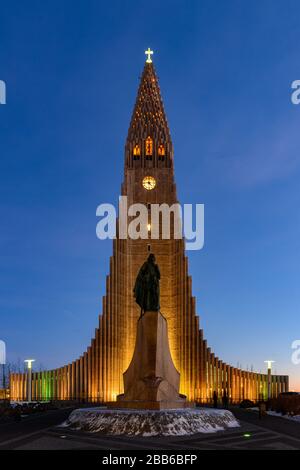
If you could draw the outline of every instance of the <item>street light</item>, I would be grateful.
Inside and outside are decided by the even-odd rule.
[[[267,361],[263,361],[267,364],[268,380],[268,401],[271,397],[271,378],[272,364],[276,361],[270,360],[265,360]]]
[[[28,373],[27,392],[27,401],[30,402],[32,401],[32,363],[35,362],[35,359],[27,359],[23,361],[27,364]]]
[[[276,362],[272,360],[267,360],[263,362],[267,363],[267,365],[268,371],[270,368],[270,371],[272,367],[272,363]]]

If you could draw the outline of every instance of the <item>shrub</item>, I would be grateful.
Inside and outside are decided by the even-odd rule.
[[[255,406],[254,402],[248,399],[244,399],[240,404],[240,408],[250,408]]]

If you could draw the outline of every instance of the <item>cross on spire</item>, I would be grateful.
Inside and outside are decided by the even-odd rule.
[[[151,55],[153,55],[153,51],[148,47],[148,50],[145,51],[145,55],[147,55],[148,56],[146,60],[147,63],[152,63]]]

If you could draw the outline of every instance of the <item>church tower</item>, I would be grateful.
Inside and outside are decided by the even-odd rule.
[[[124,179],[121,192],[123,196],[127,196],[128,207],[133,204],[141,203],[149,208],[148,229],[150,239],[122,240],[118,237],[114,242],[111,263],[111,271],[107,281],[109,289],[104,299],[102,324],[106,322],[114,326],[108,333],[116,347],[110,349],[110,358],[107,364],[113,364],[111,372],[105,382],[108,386],[105,399],[112,399],[111,390],[121,394],[123,383],[122,374],[127,369],[134,349],[137,321],[140,313],[133,297],[133,287],[139,269],[146,259],[150,251],[155,254],[161,273],[161,311],[168,321],[168,326],[171,355],[176,367],[180,372],[181,393],[186,394],[190,400],[195,399],[195,393],[199,394],[200,384],[200,375],[203,368],[200,359],[201,332],[199,331],[198,318],[195,313],[195,301],[191,292],[191,280],[188,275],[187,260],[184,251],[184,241],[173,236],[174,215],[170,233],[170,239],[162,239],[162,232],[156,240],[151,239],[151,232],[154,228],[151,219],[151,204],[167,204],[171,206],[177,203],[176,187],[174,179],[174,159],[172,142],[155,69],[150,58],[145,64],[131,120],[125,147],[125,164]]]
[[[161,311],[167,320],[171,355],[174,363],[180,374],[180,392],[191,401],[204,402],[211,399],[215,390],[220,397],[225,391],[233,403],[245,398],[254,400],[267,395],[269,387],[273,396],[288,389],[288,376],[272,376],[270,385],[268,376],[232,367],[221,360],[212,352],[203,336],[195,309],[195,299],[192,295],[192,283],[188,271],[188,263],[183,239],[175,239],[173,231],[177,215],[173,215],[169,239],[160,234],[157,239],[149,238],[155,227],[151,217],[151,204],[165,204],[169,206],[178,203],[174,175],[174,155],[172,142],[155,69],[151,59],[151,52],[148,48],[147,58],[142,75],[125,145],[124,176],[120,194],[127,197],[127,206],[142,203],[148,208],[148,239],[125,238],[118,232],[114,240],[109,273],[106,280],[106,294],[103,299],[102,314],[90,345],[80,358],[57,369],[32,373],[32,398],[36,400],[53,399],[101,402],[114,401],[123,391],[123,373],[129,365],[134,350],[137,324],[140,312],[133,298],[133,288],[138,271],[150,252],[154,253],[161,272]],[[11,374],[11,399],[25,400],[27,396],[28,374]]]

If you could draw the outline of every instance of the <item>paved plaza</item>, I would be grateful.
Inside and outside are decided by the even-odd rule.
[[[37,416],[25,418],[19,423],[12,423],[0,426],[0,450],[8,449],[25,450],[124,450],[171,450],[175,451],[190,450],[206,450],[242,449],[287,450],[300,449],[300,424],[286,419],[271,416],[267,416],[263,420],[259,420],[258,415],[253,412],[233,408],[233,412],[240,421],[241,427],[226,431],[209,434],[197,434],[192,436],[143,438],[139,437],[127,437],[105,436],[74,431],[57,426],[69,415],[70,410],[64,410],[48,412]]]

